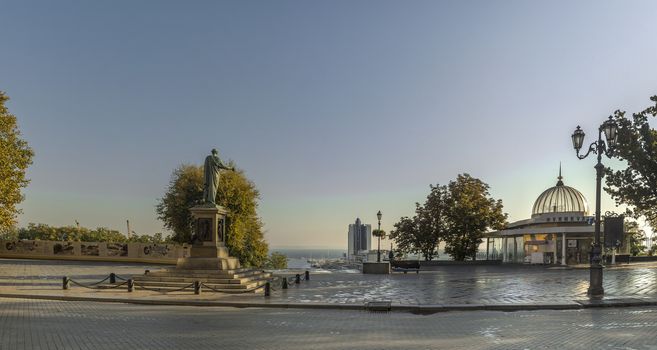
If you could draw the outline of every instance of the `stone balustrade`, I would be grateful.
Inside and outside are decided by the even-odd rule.
[[[0,245],[0,258],[9,258],[49,259],[72,260],[77,260],[127,262],[140,262],[170,264],[176,264],[177,259],[189,256],[189,248],[186,244],[182,245],[174,244],[133,243],[83,242],[50,241],[32,240],[20,240],[10,241],[1,240]]]

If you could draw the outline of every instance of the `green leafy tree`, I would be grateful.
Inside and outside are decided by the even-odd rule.
[[[416,203],[415,215],[411,218],[407,217],[402,217],[399,222],[394,224],[395,229],[390,232],[390,238],[395,241],[397,248],[397,253],[399,256],[410,253],[422,255],[423,259],[428,261],[438,256],[438,246],[442,238],[447,234],[446,209],[444,200],[446,193],[446,187],[437,185],[436,186],[430,185],[431,190],[424,204]]]
[[[267,258],[268,246],[264,239],[263,226],[257,212],[259,193],[254,183],[247,179],[242,170],[222,172],[216,202],[228,210],[226,244],[232,255],[237,257],[244,266],[263,266]],[[192,234],[193,222],[189,208],[202,202],[203,190],[203,166],[183,165],[174,170],[168,189],[165,194],[159,201],[156,207],[158,218],[164,222],[164,226],[174,232],[172,240],[181,243],[189,242]]]
[[[3,231],[0,231],[0,240],[12,241],[18,239],[18,232],[19,232],[17,228],[13,227],[14,228],[7,229]]]
[[[17,217],[21,210],[16,207],[24,198],[20,189],[26,187],[29,181],[26,177],[26,169],[32,162],[33,152],[25,140],[21,139],[21,135],[18,129],[16,117],[10,113],[5,104],[9,99],[5,93],[0,90],[0,232],[5,232],[10,230],[16,225]]]
[[[79,229],[73,226],[55,227],[44,224],[39,224],[29,223],[26,228],[20,228],[18,231],[18,239],[37,240],[64,241],[79,241],[80,231],[88,231],[84,228]]]
[[[200,203],[202,199],[203,191],[203,168],[192,165],[182,165],[174,170],[167,190],[163,198],[161,198],[156,206],[156,210],[159,219],[164,222],[164,227],[173,232],[172,240],[179,243],[186,243],[191,240],[192,232],[192,217],[189,208]]]
[[[44,224],[37,224],[31,223],[25,228],[18,229],[18,239],[37,240],[65,241],[100,242],[126,242],[126,237],[118,231],[101,227],[94,230],[83,227],[67,226],[57,227]]]
[[[287,267],[287,256],[281,253],[277,252],[273,252],[268,258],[266,262],[265,267],[269,269],[286,269]]]
[[[85,235],[81,236],[80,239],[81,241],[92,242],[127,242],[127,237],[116,230],[112,230],[104,227],[100,227],[94,230],[86,230]]]
[[[606,185],[605,189],[618,204],[624,204],[630,206],[627,212],[635,218],[644,217],[653,230],[657,230],[657,130],[649,126],[648,118],[657,116],[657,96],[651,96],[651,100],[655,105],[632,115],[632,119],[625,118],[625,112],[615,111],[613,118],[618,123],[618,142],[613,155],[627,164],[626,169],[615,171],[610,168],[605,168],[606,178]]]
[[[133,233],[127,240],[127,242],[142,243],[164,244],[171,243],[175,243],[170,235],[165,236],[160,232],[159,232],[152,235],[148,235],[144,234],[141,235]]]
[[[127,240],[127,242],[134,243],[163,243],[161,240],[155,239],[151,236],[147,235],[132,234]]]
[[[655,255],[655,252],[657,252],[657,244],[652,244],[652,245],[648,251],[648,255],[651,256]]]
[[[625,224],[625,232],[628,238],[630,246],[630,255],[635,256],[644,253],[647,247],[643,244],[646,238],[644,231],[640,229],[638,223],[634,221],[627,221]]]
[[[445,237],[446,248],[445,252],[451,255],[454,260],[462,261],[468,258],[475,259],[479,246],[483,241],[483,235],[491,229],[501,229],[505,227],[507,214],[503,213],[502,201],[491,198],[489,194],[489,186],[480,180],[472,177],[468,174],[460,174],[455,181],[451,181],[447,187],[447,194],[445,198],[447,210],[446,215],[446,222],[448,222],[448,233]]]
[[[153,243],[167,243],[171,241],[169,236],[163,237],[162,233],[157,233],[153,235],[133,235],[129,238],[117,230],[101,227],[94,229],[90,229],[85,227],[69,226],[64,226],[58,227],[45,224],[39,224],[29,223],[27,227],[21,228],[16,230],[14,235],[11,236],[7,235],[1,238],[7,239],[45,240],[54,241],[70,241],[93,242],[107,242],[111,243],[120,242]]]

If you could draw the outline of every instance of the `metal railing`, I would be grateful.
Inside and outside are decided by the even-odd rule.
[[[177,289],[165,289],[151,288],[139,282],[137,283],[131,278],[125,278],[112,273],[100,281],[85,284],[74,280],[67,276],[63,276],[62,285],[63,290],[68,290],[71,284],[84,288],[97,290],[106,289],[115,289],[123,286],[127,286],[127,291],[132,292],[136,289],[157,292],[164,294],[193,289],[194,294],[199,295],[202,293],[203,287],[215,293],[236,294],[252,293],[264,288],[264,296],[269,298],[272,290],[288,289],[290,284],[299,284],[303,281],[310,281],[310,271],[305,271],[304,275],[298,274],[294,276],[286,277],[279,276],[270,278],[264,283],[252,288],[240,290],[234,290],[218,289],[204,282],[196,281]],[[281,288],[273,288],[273,282],[279,278],[281,281]],[[117,284],[117,279],[123,281]],[[108,280],[108,284],[104,285],[102,284]]]
[[[127,284],[129,289],[132,279],[126,279],[115,274],[112,273],[103,279],[97,282],[85,284],[74,280],[66,276],[63,277],[62,282],[62,288],[67,291],[70,287],[70,284],[89,289],[93,289],[97,290],[104,289],[115,289]],[[110,286],[103,286],[102,283],[109,280]],[[117,277],[124,282],[117,284],[116,281]]]
[[[277,280],[281,280],[280,284],[281,286],[280,288],[272,287],[270,288],[275,291],[281,290],[288,289],[290,284],[299,284],[303,281],[310,281],[310,273],[307,269],[303,275],[297,274],[293,276],[287,277],[280,276],[272,278],[272,282]]]

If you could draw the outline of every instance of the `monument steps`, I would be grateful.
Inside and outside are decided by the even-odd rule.
[[[139,286],[149,287],[150,288],[157,287],[177,289],[182,288],[189,285],[191,283],[183,282],[168,282],[146,281],[135,281],[135,284]],[[256,281],[243,284],[221,284],[217,283],[203,282],[204,284],[216,289],[224,289],[231,290],[248,289],[256,287],[260,285],[260,281]]]
[[[137,290],[143,289],[163,292],[174,291],[184,288],[197,281],[201,282],[206,286],[205,289],[214,289],[215,291],[231,293],[242,292],[259,292],[260,288],[271,278],[271,273],[260,270],[256,270],[240,268],[231,270],[194,270],[172,269],[149,272],[142,275],[132,277]],[[189,288],[184,291],[193,291],[193,289]],[[127,288],[126,285],[121,288]]]
[[[251,284],[244,288],[226,288],[220,285],[206,284],[202,287],[202,291],[206,293],[212,293],[213,291],[208,289],[207,286],[211,287],[214,291],[234,294],[235,293],[262,293],[264,289],[260,288],[265,282],[260,282],[258,283]],[[180,291],[180,289],[190,284],[182,284],[181,286],[159,285],[144,285],[138,284],[135,288],[136,291],[141,291],[141,286],[149,291],[168,292],[192,293],[194,289],[190,288]],[[123,286],[119,289],[126,289],[126,286]]]
[[[190,277],[149,277],[146,281],[159,282],[171,282],[190,283],[199,280],[198,278]],[[252,280],[252,278],[238,278],[234,279],[224,278],[219,279],[211,278],[213,279],[208,278],[207,281],[209,283],[224,284],[238,284]],[[145,280],[140,276],[138,276],[133,278],[135,282]]]
[[[173,283],[191,283],[197,281],[202,281],[206,283],[223,284],[239,284],[248,283],[253,281],[264,280],[268,279],[269,274],[264,274],[260,275],[247,277],[227,279],[222,279],[199,277],[156,277],[136,276],[132,279],[136,282],[150,282]]]
[[[229,270],[183,270],[178,269],[172,270],[151,272],[144,276],[154,277],[171,278],[203,278],[226,279],[237,279],[250,277],[265,274],[270,277],[270,274],[262,271],[245,269]]]

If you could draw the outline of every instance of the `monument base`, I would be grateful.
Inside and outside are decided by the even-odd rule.
[[[212,204],[205,204],[190,208],[190,211],[195,221],[195,237],[194,244],[191,246],[190,257],[178,258],[176,268],[183,271],[196,270],[213,270],[220,271],[240,269],[240,264],[237,258],[231,257],[227,248],[224,243],[226,209],[222,207]]]
[[[192,245],[190,248],[190,258],[230,258],[229,253],[227,248],[221,243],[215,246],[197,245]]]
[[[177,261],[176,269],[191,270],[231,270],[240,268],[239,259],[229,256],[228,250],[221,242],[217,246],[195,245],[191,247],[190,257],[180,258]]]
[[[179,258],[177,261],[176,269],[181,270],[213,270],[217,271],[228,270],[234,270],[240,268],[240,264],[237,258],[230,257],[226,258]]]
[[[389,262],[364,262],[363,264],[363,268],[362,270],[363,274],[390,274],[390,266]]]

